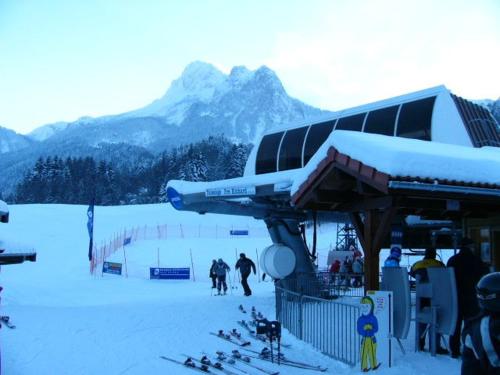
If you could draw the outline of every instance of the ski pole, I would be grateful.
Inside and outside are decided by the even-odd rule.
[[[228,278],[230,290],[230,294],[233,295],[233,289],[231,281],[230,271],[228,271],[228,276],[229,276]]]

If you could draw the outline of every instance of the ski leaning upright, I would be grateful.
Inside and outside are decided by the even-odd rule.
[[[183,366],[193,370],[196,371],[204,373],[213,374],[206,365],[202,365],[198,367],[190,358],[183,362],[175,359],[164,356],[160,356],[160,358]]]

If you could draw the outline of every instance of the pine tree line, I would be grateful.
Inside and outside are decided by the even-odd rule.
[[[17,186],[15,196],[8,200],[17,203],[56,203],[87,204],[94,198],[97,205],[105,205],[153,203],[164,201],[165,187],[167,182],[172,179],[180,179],[190,181],[209,181],[237,177],[242,175],[251,146],[243,144],[234,144],[221,136],[209,138],[193,144],[182,146],[160,154],[152,160],[131,165],[122,162],[116,163],[97,161],[91,157],[68,158],[64,159],[57,156],[40,158]]]

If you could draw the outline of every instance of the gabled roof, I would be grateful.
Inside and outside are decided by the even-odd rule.
[[[434,199],[475,199],[479,201],[494,200],[497,211],[500,206],[500,148],[492,147],[473,148],[461,146],[348,131],[334,131],[305,167],[298,171],[291,190],[291,204],[301,208],[326,209],[336,210],[347,206],[352,207],[357,200],[395,195],[428,197]]]
[[[336,163],[340,161],[343,155],[392,178],[446,181],[456,181],[462,184],[479,185],[487,185],[496,188],[500,187],[500,148],[492,147],[473,148],[469,147],[381,135],[339,130],[333,132],[305,167],[298,171],[291,193],[295,194],[303,183],[317,168],[323,162],[332,157],[331,147],[340,154],[335,157]]]

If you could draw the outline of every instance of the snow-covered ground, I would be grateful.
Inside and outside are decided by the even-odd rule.
[[[182,359],[183,353],[198,356],[203,352],[214,354],[216,350],[231,351],[234,346],[208,334],[219,329],[240,328],[235,321],[249,317],[237,309],[241,303],[249,310],[253,306],[269,317],[274,318],[274,298],[272,282],[258,282],[254,276],[249,280],[254,293],[251,297],[243,297],[241,287],[224,297],[212,297],[207,271],[212,259],[222,257],[233,267],[236,253],[243,251],[255,260],[255,249],[260,250],[271,243],[269,238],[263,236],[219,239],[198,237],[178,239],[139,241],[125,248],[128,278],[110,275],[90,276],[87,255],[88,243],[86,207],[73,205],[21,205],[10,207],[10,223],[0,225],[0,238],[8,252],[37,250],[37,262],[1,267],[0,284],[4,287],[0,310],[1,315],[9,315],[18,328],[11,330],[3,327],[0,332],[3,375],[72,374],[147,374],[151,373],[192,374],[190,370],[160,359],[160,354]],[[219,215],[201,215],[175,211],[168,205],[145,205],[141,206],[95,207],[95,243],[108,240],[120,231],[140,225],[174,224],[185,225],[219,225],[223,227],[264,227],[263,223],[250,219]],[[378,374],[459,374],[460,362],[444,356],[433,358],[427,353],[413,353],[413,337],[402,342],[408,352],[404,356],[395,344],[393,368],[377,370]],[[283,340],[293,345],[285,352],[298,360],[312,362],[328,367],[328,373],[354,374],[360,371],[323,355],[310,346],[299,341],[285,331]],[[149,266],[158,266],[158,256],[161,267],[191,266],[190,249],[192,253],[196,281],[154,281],[147,278]],[[324,249],[334,242],[334,231],[328,234],[324,226],[319,248]],[[281,367],[280,374],[304,374],[310,371]],[[113,254],[112,260],[123,262],[123,250]],[[231,284],[238,286],[237,280],[231,272]],[[262,367],[272,368],[267,363],[258,363]],[[254,350],[263,346],[253,342]],[[248,368],[247,373],[259,373]]]

